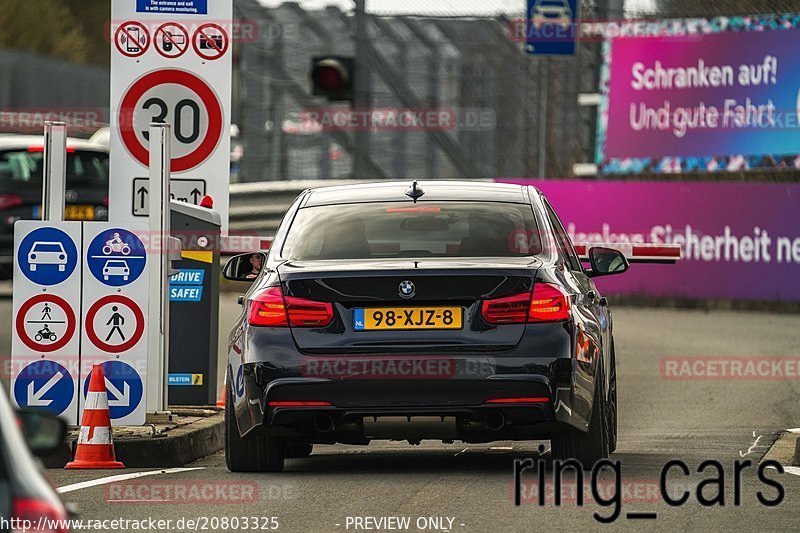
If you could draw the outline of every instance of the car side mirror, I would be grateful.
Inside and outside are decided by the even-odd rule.
[[[229,259],[223,270],[223,277],[228,280],[235,281],[242,281],[251,282],[256,279],[263,268],[267,258],[267,254],[262,252],[254,252],[252,253],[238,254]]]
[[[24,438],[33,455],[42,456],[55,452],[62,444],[67,436],[67,424],[61,419],[48,413],[24,409],[16,410],[17,419]]]
[[[589,251],[589,259],[591,266],[591,271],[587,274],[591,277],[597,277],[624,273],[629,269],[629,263],[623,253],[615,249],[603,247],[592,247]]]

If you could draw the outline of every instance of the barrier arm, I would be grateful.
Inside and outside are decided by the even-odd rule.
[[[590,248],[595,247],[603,247],[618,250],[625,256],[629,263],[649,263],[674,264],[682,259],[682,250],[680,245],[674,244],[643,244],[621,243],[578,243],[573,246],[582,261],[589,261],[588,253]]]

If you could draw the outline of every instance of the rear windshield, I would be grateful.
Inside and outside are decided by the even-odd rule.
[[[514,257],[541,254],[541,242],[532,210],[530,205],[492,202],[456,202],[426,203],[413,205],[396,203],[369,203],[310,207],[299,210],[289,230],[283,250],[283,256],[293,260],[429,257]]]
[[[0,186],[19,185],[41,186],[43,174],[43,153],[40,149],[36,151],[20,150],[0,151]],[[66,168],[67,186],[90,185],[108,186],[108,154],[102,151],[84,150],[77,150],[67,153]]]

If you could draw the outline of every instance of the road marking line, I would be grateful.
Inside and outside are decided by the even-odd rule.
[[[110,476],[64,486],[56,488],[56,492],[61,494],[101,485],[142,477],[155,475],[179,473],[196,470],[204,469],[206,467],[191,467],[189,468],[174,468],[124,474]]]
[[[761,439],[762,435],[758,435],[757,437],[746,453],[739,452],[740,457],[744,457],[749,454],[752,453],[757,446],[760,439]],[[755,432],[754,430],[753,433],[753,437],[756,437]]]
[[[465,448],[458,452],[453,455],[456,456],[457,456],[467,451],[468,449],[468,447],[465,447]]]
[[[784,466],[784,472],[790,474],[800,476],[800,467],[790,466]]]

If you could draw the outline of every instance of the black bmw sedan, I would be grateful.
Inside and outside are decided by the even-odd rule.
[[[540,191],[533,187],[490,183],[419,181],[321,188],[303,192],[288,210],[267,256],[254,261],[254,253],[233,257],[225,268],[225,277],[234,280],[255,280],[242,301],[242,314],[230,335],[226,390],[226,461],[230,471],[281,471],[286,457],[308,456],[316,443],[366,444],[375,439],[463,441],[469,443],[509,440],[551,440],[554,458],[575,458],[588,467],[615,450],[617,435],[617,391],[611,311],[591,278],[625,272],[629,263],[620,251],[601,247],[590,248],[584,267],[560,220]]]

